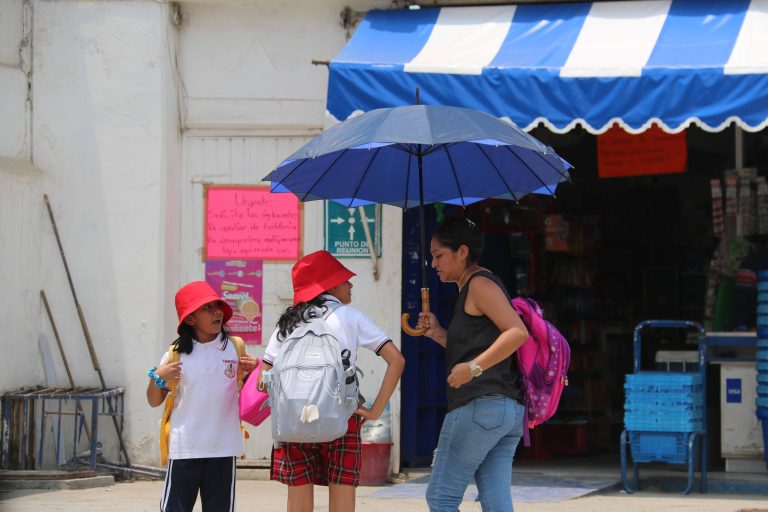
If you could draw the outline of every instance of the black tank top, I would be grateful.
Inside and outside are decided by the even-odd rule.
[[[478,276],[487,277],[499,285],[505,295],[509,299],[509,293],[498,277],[487,271],[480,271],[471,276],[461,291],[457,299],[452,318],[447,329],[447,339],[445,356],[446,362],[446,374],[450,374],[451,369],[458,363],[471,361],[489,347],[499,335],[500,331],[486,315],[476,316],[467,314],[464,309],[471,280]],[[479,376],[457,389],[447,386],[447,412],[466,404],[477,397],[499,394],[512,398],[522,403],[518,371],[514,358],[511,357],[487,369]]]

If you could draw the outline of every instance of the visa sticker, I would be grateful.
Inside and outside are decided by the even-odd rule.
[[[726,403],[742,403],[742,379],[738,378],[726,378]]]

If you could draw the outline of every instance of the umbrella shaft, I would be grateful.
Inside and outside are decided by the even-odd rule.
[[[419,143],[417,147],[419,182],[419,208],[420,238],[420,264],[422,280],[422,289],[428,289],[425,241],[426,236],[425,231],[424,191],[423,176],[422,147]]]

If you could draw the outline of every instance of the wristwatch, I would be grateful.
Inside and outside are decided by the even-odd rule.
[[[473,377],[474,378],[478,377],[483,373],[483,369],[474,361],[470,361],[469,364],[470,371]]]

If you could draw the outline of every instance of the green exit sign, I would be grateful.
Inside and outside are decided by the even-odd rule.
[[[362,207],[348,208],[331,201],[325,201],[325,249],[335,256],[349,258],[367,258],[371,256],[370,244],[375,248],[376,256],[381,256],[381,228],[380,207],[376,205],[370,205]],[[369,244],[365,226],[367,226],[370,240]],[[360,209],[364,209],[364,215],[361,214]]]

